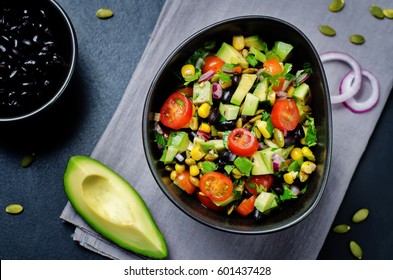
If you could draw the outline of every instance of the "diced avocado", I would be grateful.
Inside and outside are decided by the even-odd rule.
[[[254,205],[256,209],[260,211],[262,213],[266,213],[270,210],[277,206],[277,202],[276,201],[275,196],[273,193],[265,192],[262,191],[258,196],[255,201]]]
[[[207,143],[212,144],[214,148],[213,148],[215,152],[220,152],[224,150],[225,149],[224,145],[224,141],[221,139],[212,139],[214,140],[210,140],[205,143]]]
[[[209,81],[205,81],[205,82],[198,83],[194,83],[193,90],[193,102],[195,105],[199,105],[205,103],[209,103],[207,104],[211,105],[213,104],[212,91],[212,85]]]
[[[257,151],[252,157],[253,167],[251,173],[253,175],[258,175],[273,174],[273,166],[271,165],[266,165],[266,164],[262,156],[262,155],[261,151]]]
[[[234,164],[241,173],[247,176],[250,176],[250,172],[251,172],[253,166],[253,162],[249,159],[245,157],[240,157],[240,156],[235,159]]]
[[[266,139],[266,138],[263,140],[266,145],[270,148],[277,148],[275,149],[279,148],[277,144],[270,139]]]
[[[222,116],[227,120],[233,120],[237,119],[239,113],[240,107],[236,105],[219,103],[221,104],[219,106],[219,111]]]
[[[208,141],[206,142],[202,142],[199,144],[202,150],[206,153],[210,152],[209,151],[209,150],[213,150],[214,151],[215,149],[215,147],[214,143],[212,143]]]
[[[250,49],[250,53],[254,55],[257,60],[263,63],[264,62],[266,61],[266,55],[261,52],[261,51],[254,47],[251,47]]]
[[[190,141],[187,133],[183,131],[171,131],[168,141],[168,146],[172,146],[178,149],[178,152],[181,153],[187,150],[188,147],[190,143]]]
[[[244,68],[248,68],[248,63],[246,59],[232,46],[224,42],[221,46],[219,50],[217,51],[216,56],[222,59],[225,63],[232,64],[239,64],[244,70]]]
[[[230,101],[232,104],[239,105],[243,102],[243,100],[252,87],[258,75],[254,74],[242,74],[241,78],[240,79],[239,84],[236,89]]]
[[[64,176],[64,183],[65,191],[73,207],[80,216],[96,231],[121,247],[149,257],[161,259],[167,257],[168,253],[166,242],[143,199],[133,187],[123,178],[111,169],[100,162],[91,158],[83,156],[75,156],[70,158]]]
[[[264,48],[264,43],[262,39],[261,39],[259,35],[253,35],[244,38],[244,42],[246,47],[251,48],[251,47],[255,48],[260,51],[262,51]]]
[[[296,87],[293,93],[293,98],[295,102],[301,105],[306,105],[308,104],[311,97],[311,94],[310,89],[308,84],[304,83],[303,83]]]
[[[294,47],[290,44],[280,41],[276,41],[272,49],[272,50],[280,59],[280,61],[285,61],[290,54],[293,48]]]
[[[217,201],[213,200],[215,201],[212,200],[214,204],[216,204],[218,206],[225,206],[234,201],[236,196],[235,195],[233,192],[228,198],[222,201]]]
[[[250,93],[247,93],[243,106],[242,113],[242,115],[250,116],[254,116],[257,110],[259,103],[259,98],[256,96]]]
[[[176,155],[179,151],[179,149],[173,146],[169,146],[167,145],[164,150],[162,155],[160,159],[160,161],[164,163],[164,164],[168,164],[172,162],[174,159]]]
[[[297,105],[300,117],[299,123],[304,123],[306,121],[307,117],[307,115],[310,115],[312,111],[311,107],[307,105],[302,105],[298,103],[296,103]]]
[[[253,94],[258,97],[260,101],[265,101],[267,98],[268,83],[268,79],[263,79],[262,81],[257,84],[254,90]]]

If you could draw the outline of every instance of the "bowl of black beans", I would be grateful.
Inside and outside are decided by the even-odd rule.
[[[31,1],[17,0],[0,0],[0,122],[7,122],[25,119],[38,114],[54,104],[64,93],[72,78],[75,68],[77,57],[77,41],[74,29],[69,18],[59,4],[52,0]]]

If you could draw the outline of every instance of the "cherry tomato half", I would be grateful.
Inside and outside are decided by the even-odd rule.
[[[277,85],[272,87],[273,91],[278,92],[276,91],[280,91],[283,87],[285,79],[286,78],[282,77],[278,79],[279,84]]]
[[[209,197],[205,196],[202,192],[198,192],[197,195],[198,198],[202,205],[206,206],[205,207],[214,211],[221,211],[225,209],[225,207],[217,206]]]
[[[270,174],[265,174],[267,175],[255,175],[251,177],[246,181],[245,185],[249,193],[253,194],[254,195],[258,195],[262,190],[267,191],[271,188],[272,185],[274,180],[274,176]]]
[[[189,194],[193,194],[195,192],[196,188],[192,183],[190,179],[190,175],[188,170],[186,170],[182,172],[177,174],[176,178],[173,183],[182,189]]]
[[[219,58],[215,56],[209,56],[205,58],[205,63],[203,67],[202,68],[202,73],[208,72],[209,70],[213,70],[216,74],[221,69],[224,64],[224,61]]]
[[[281,130],[291,131],[295,129],[299,122],[300,118],[299,112],[296,103],[292,100],[286,99],[281,100],[277,100],[273,107],[271,114],[271,118],[273,126]]]
[[[235,208],[236,212],[242,216],[246,216],[253,212],[253,211],[255,208],[254,204],[256,199],[256,197],[255,195],[251,196],[251,197],[243,199],[241,203]]]
[[[223,201],[230,197],[232,193],[233,189],[233,185],[231,179],[219,172],[210,172],[203,175],[200,179],[199,185],[200,189],[206,196],[212,200],[217,201]]]
[[[263,65],[264,71],[272,76],[276,75],[282,72],[283,70],[283,69],[278,59],[274,58],[272,58],[267,60],[263,63]]]
[[[168,98],[164,103],[160,111],[160,121],[166,126],[175,130],[177,130],[185,126],[189,122],[192,117],[193,107],[192,109],[192,104],[187,98],[187,97],[180,93],[176,92],[171,95]]]
[[[250,156],[254,154],[257,150],[258,148],[258,141],[256,137],[248,130],[244,128],[236,128],[229,134],[228,139],[228,149],[233,153],[236,155],[241,156]]]

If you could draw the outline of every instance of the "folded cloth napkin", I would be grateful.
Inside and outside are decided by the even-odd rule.
[[[290,0],[276,1],[249,0],[245,2],[236,0],[210,1],[172,0],[165,3],[149,42],[117,109],[91,156],[110,166],[132,184],[145,200],[166,240],[169,248],[169,258],[174,259],[316,259],[344,196],[358,162],[368,143],[392,87],[393,79],[393,71],[388,55],[393,48],[393,43],[388,34],[393,34],[393,26],[390,19],[378,20],[369,13],[369,0],[349,1],[341,12],[333,13],[328,10],[328,1],[307,0],[299,2]],[[300,28],[312,42],[320,54],[329,51],[340,51],[348,53],[360,62],[362,67],[373,72],[379,80],[381,95],[377,106],[367,113],[357,114],[351,112],[341,104],[333,105],[333,149],[331,169],[326,190],[318,206],[306,220],[284,231],[265,235],[248,236],[225,233],[205,226],[191,219],[174,206],[159,189],[150,172],[144,155],[141,136],[142,106],[134,101],[144,99],[156,71],[175,47],[193,33],[204,27],[220,20],[243,15],[264,15],[276,17],[289,22]],[[98,235],[77,215],[68,202],[61,216],[62,219],[76,225],[74,237],[81,245],[109,258],[120,259],[134,259],[139,257],[119,248]],[[345,63],[330,62],[325,65],[331,95],[338,94],[340,79],[350,69]],[[336,29],[337,33],[336,37],[326,37],[318,31],[318,25],[329,25]],[[360,33],[366,38],[366,43],[360,46],[351,44],[348,39],[351,34]],[[390,1],[378,1],[381,6],[389,7]],[[365,81],[364,88],[370,87]]]

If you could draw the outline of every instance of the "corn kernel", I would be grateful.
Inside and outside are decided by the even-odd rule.
[[[315,172],[316,167],[315,163],[314,163],[310,161],[306,161],[302,163],[301,168],[300,170],[305,173],[307,174],[311,174],[314,170]]]
[[[233,35],[232,44],[233,46],[236,50],[241,51],[243,48],[244,50],[245,45],[244,36],[242,35],[235,35],[234,37]]]
[[[184,65],[181,69],[181,73],[182,77],[186,79],[186,78],[190,78],[194,76],[195,74],[195,67],[191,64],[188,64]]]
[[[241,128],[243,125],[242,118],[239,118],[236,122],[236,128]]]
[[[192,184],[196,187],[199,187],[199,179],[197,177],[191,176],[190,175],[190,180]]]
[[[198,113],[199,117],[203,118],[207,118],[209,116],[211,107],[208,103],[203,103],[198,109]]]
[[[187,158],[186,157],[185,162],[188,166],[195,165],[196,163],[197,162],[193,159],[191,158]]]
[[[293,86],[290,86],[290,87],[287,92],[289,97],[292,97],[293,95],[293,93],[295,89]]]
[[[284,181],[288,184],[292,184],[294,181],[294,179],[291,173],[289,171],[287,174],[286,172],[283,176]]]
[[[301,171],[300,171],[298,176],[300,181],[300,182],[304,182],[307,181],[307,180],[309,176],[309,175]]]
[[[241,53],[243,57],[247,57],[247,56],[249,53],[247,49],[243,49],[242,51],[241,49]]]
[[[203,132],[209,133],[211,132],[211,128],[209,124],[205,123],[203,123],[199,126],[199,130],[201,131],[205,131]]]
[[[260,131],[264,138],[268,139],[272,136],[267,129],[267,123],[266,121],[258,120],[255,123],[255,125]]]
[[[236,179],[238,179],[242,177],[243,175],[237,168],[233,168],[231,174],[232,172],[232,176]]]
[[[181,172],[185,171],[185,165],[179,164],[175,164],[175,171],[179,173],[183,173]]]
[[[203,158],[206,154],[199,146],[200,145],[195,145],[193,149],[191,150],[190,155],[195,161],[198,161]]]
[[[170,179],[173,181],[175,181],[177,176],[177,173],[174,169],[170,174]]]
[[[221,80],[219,80],[219,83],[222,89],[224,89],[228,88],[232,86],[232,80],[227,81],[225,82]]]
[[[293,148],[290,154],[291,158],[294,160],[298,160],[303,158],[303,156],[301,148],[295,147],[297,148]]]
[[[191,165],[189,169],[190,175],[191,176],[195,176],[199,175],[200,171],[196,164],[195,165]]]
[[[309,160],[311,161],[315,161],[315,157],[312,151],[311,151],[309,147],[305,146],[301,149],[301,150],[304,157],[305,157]]]
[[[199,121],[198,123],[198,118],[196,117],[192,117],[189,123],[189,128],[194,131],[195,131],[198,129]]]
[[[217,159],[218,157],[218,155],[216,154],[210,154],[210,153],[206,155],[204,159],[207,161],[213,161]]]
[[[276,93],[272,90],[270,90],[267,95],[267,100],[271,102],[269,103],[273,106],[275,104],[276,100]]]

